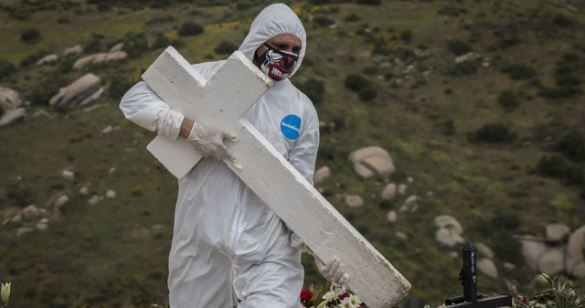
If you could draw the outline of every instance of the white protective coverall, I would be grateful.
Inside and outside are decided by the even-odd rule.
[[[175,213],[174,230],[169,260],[169,272],[168,283],[171,307],[300,307],[299,296],[303,283],[304,273],[301,261],[301,241],[266,204],[259,199],[223,162],[205,158],[186,176],[178,181],[179,187]],[[308,180],[312,182],[319,139],[317,114],[309,98],[296,88],[288,78],[274,83],[246,114],[245,118]],[[306,35],[302,23],[293,11],[284,4],[274,4],[265,8],[255,19],[247,36],[238,49],[251,61],[256,49],[273,36],[283,33],[289,33],[298,37],[302,44],[298,62],[292,74],[299,68],[306,50]],[[126,118],[151,131],[166,127],[172,135],[177,136],[183,119],[182,115],[163,118],[170,123],[158,123],[162,116],[169,112],[169,107],[143,82],[139,82],[125,94],[121,101],[120,107]],[[208,80],[224,61],[218,61],[192,65]]]

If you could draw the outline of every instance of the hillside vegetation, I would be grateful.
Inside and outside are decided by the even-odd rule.
[[[317,168],[328,165],[332,175],[317,186],[329,200],[414,286],[405,304],[437,304],[462,292],[458,279],[461,246],[446,247],[435,240],[435,217],[449,214],[462,225],[462,239],[483,243],[492,249],[497,278],[479,274],[479,291],[508,294],[513,287],[526,290],[537,273],[526,264],[517,235],[544,237],[547,224],[561,223],[573,230],[585,225],[585,11],[582,2],[525,0],[461,1],[338,1],[316,0],[304,2],[288,1],[303,21],[308,34],[307,58],[292,81],[313,100],[323,126]],[[192,63],[224,59],[240,44],[254,16],[269,2],[257,1],[80,1],[0,0],[0,86],[15,89],[28,103],[25,120],[0,129],[0,282],[12,281],[11,304],[15,307],[138,307],[167,303],[167,264],[172,232],[176,181],[144,148],[155,135],[125,120],[118,108],[120,98],[169,43]],[[58,109],[49,107],[48,100],[62,88],[89,72],[100,77],[106,90],[99,99],[81,108]],[[360,179],[347,156],[359,148],[373,145],[382,147],[391,154],[397,170],[388,178]],[[37,221],[2,222],[31,204],[45,210],[49,228],[16,236],[20,228]],[[128,59],[73,69],[73,63],[83,56],[106,51],[122,41]],[[305,255],[306,285],[324,285],[309,256]],[[388,200],[381,197],[382,189],[390,183],[406,184],[406,192]],[[344,200],[346,195],[361,195],[363,206],[349,207]],[[81,43],[83,54],[62,57],[63,50]],[[404,200],[416,195],[417,208],[401,212]],[[55,62],[36,66],[35,62],[49,54],[60,55]],[[577,290],[585,290],[585,278],[573,278]],[[389,223],[387,211],[396,211],[397,220]],[[65,204],[54,206],[63,194],[67,196]],[[63,170],[73,171],[73,177],[63,175]]]

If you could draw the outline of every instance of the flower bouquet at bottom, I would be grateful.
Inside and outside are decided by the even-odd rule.
[[[344,286],[339,286],[332,283],[329,288],[317,289],[312,285],[307,289],[302,289],[300,294],[301,304],[301,308],[362,308],[366,307],[361,301],[358,296],[354,294]]]

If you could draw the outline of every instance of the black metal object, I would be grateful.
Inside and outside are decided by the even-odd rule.
[[[463,265],[459,275],[459,279],[463,286],[463,296],[461,296],[450,298],[445,301],[446,307],[451,308],[487,308],[512,307],[512,298],[508,295],[501,295],[490,297],[485,297],[477,292],[476,252],[476,251],[471,241],[469,242],[462,248],[462,253]]]

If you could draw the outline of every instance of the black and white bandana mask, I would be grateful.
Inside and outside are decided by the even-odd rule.
[[[256,58],[256,62],[260,64],[260,69],[268,76],[275,81],[279,81],[287,78],[293,71],[296,63],[299,57],[297,54],[273,48],[266,43],[264,44],[268,49],[268,50]]]

